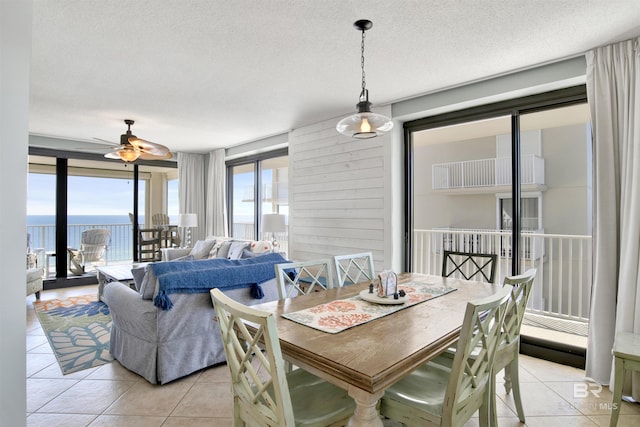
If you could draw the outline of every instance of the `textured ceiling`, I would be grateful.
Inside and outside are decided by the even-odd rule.
[[[366,34],[366,62],[367,84],[374,107],[445,88],[579,55],[593,48],[640,35],[640,0],[486,0],[364,1],[276,0],[272,1],[220,0],[34,0],[31,78],[30,133],[89,142],[97,138],[117,142],[126,128],[122,119],[135,119],[133,130],[136,136],[168,146],[172,151],[205,152],[286,132],[290,129],[354,112],[360,88],[360,33],[351,26],[359,18],[371,19],[375,25]]]

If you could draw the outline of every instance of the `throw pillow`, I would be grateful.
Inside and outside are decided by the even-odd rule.
[[[153,299],[154,294],[157,280],[155,275],[152,269],[149,264],[143,268],[145,268],[145,274],[139,292],[142,297],[142,299],[149,300]]]
[[[203,259],[207,258],[211,250],[217,241],[214,240],[198,240],[188,255],[193,255],[195,260]]]
[[[241,258],[251,258],[258,257],[266,254],[264,253],[257,253],[253,252],[248,248],[244,248],[242,253]]]
[[[231,240],[230,238],[226,237],[217,237],[218,238],[215,238],[216,242],[209,253],[208,256],[209,259],[217,257],[219,249],[222,245],[225,242]]]
[[[216,258],[227,258],[230,247],[232,242],[230,241],[226,241],[221,244],[221,245],[218,250],[216,256]]]
[[[227,256],[227,259],[240,259],[242,255],[243,251],[249,244],[248,242],[232,242],[229,248]]]
[[[255,253],[260,253],[271,252],[273,249],[272,243],[269,241],[263,240],[261,241],[257,241],[251,242],[250,246],[250,250]]]
[[[145,270],[146,266],[144,266],[140,267],[132,268],[131,271],[133,278],[135,286],[135,289],[139,292],[140,292],[145,275]]]

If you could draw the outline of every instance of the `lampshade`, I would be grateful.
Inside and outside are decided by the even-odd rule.
[[[179,214],[179,219],[178,223],[179,227],[197,227],[197,215],[193,213],[188,213],[184,214]]]
[[[356,113],[341,120],[336,127],[337,131],[345,135],[358,139],[366,139],[375,137],[384,134],[393,128],[393,123],[390,119],[383,115],[368,111]]]
[[[281,214],[264,214],[262,217],[262,231],[265,232],[278,233],[286,231],[285,219],[285,215]]]
[[[123,149],[118,151],[117,150],[117,154],[120,158],[121,159],[126,162],[130,162],[134,161],[140,156],[139,152],[133,149]]]

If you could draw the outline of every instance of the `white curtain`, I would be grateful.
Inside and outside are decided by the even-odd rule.
[[[179,213],[195,213],[197,216],[197,222],[198,226],[191,229],[192,245],[195,241],[204,239],[206,236],[206,226],[207,220],[205,214],[205,184],[206,180],[205,169],[205,156],[201,154],[183,153],[177,152],[179,187]]]
[[[612,365],[612,348],[615,332],[622,331],[640,332],[640,90],[640,38],[595,49],[587,54],[587,92],[591,114],[594,142],[594,274],[587,355],[586,376],[602,384],[610,384]],[[640,376],[635,376],[633,383],[633,391],[629,389],[630,380],[625,383],[625,394],[631,394],[635,400],[640,400]]]
[[[208,173],[208,179],[206,205],[208,215],[207,220],[207,235],[218,236],[227,236],[228,232],[227,221],[226,190],[226,176],[225,153],[225,149],[219,149],[209,154]]]

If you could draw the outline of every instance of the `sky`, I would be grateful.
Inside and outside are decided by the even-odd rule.
[[[69,215],[126,215],[133,210],[133,181],[129,179],[104,178],[73,176],[68,177],[68,202],[67,211]],[[55,175],[30,173],[28,178],[27,215],[55,215]],[[178,215],[177,179],[169,182],[169,202],[168,211],[169,215]],[[144,181],[140,181],[139,190],[139,197],[143,202],[145,187]]]

